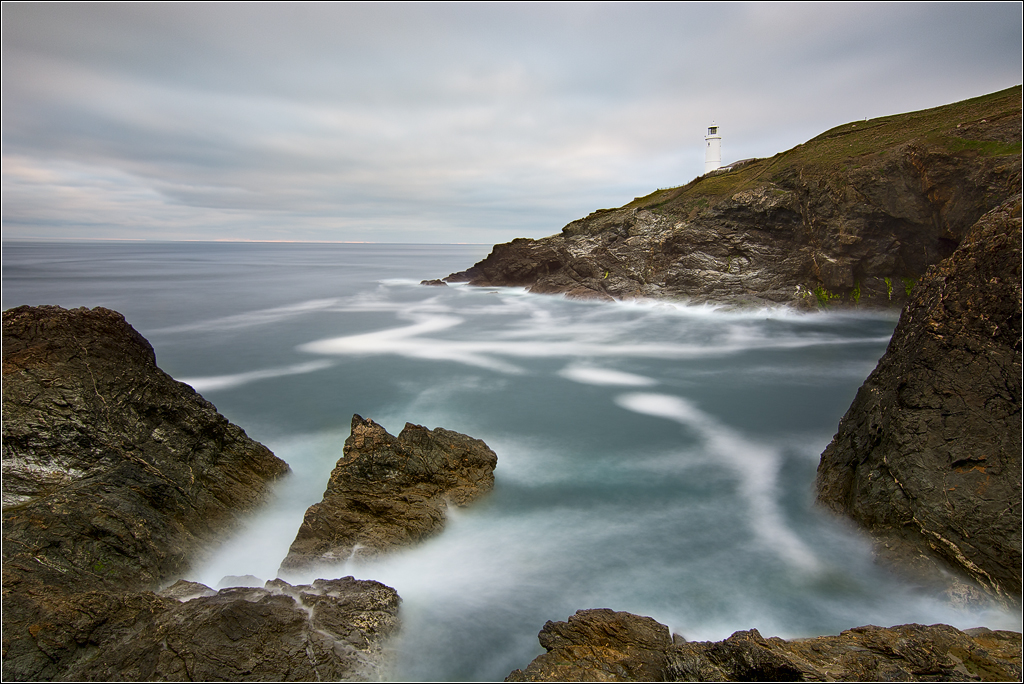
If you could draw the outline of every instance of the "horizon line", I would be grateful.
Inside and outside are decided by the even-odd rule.
[[[422,244],[455,245],[494,245],[489,242],[417,242],[383,241],[327,240],[270,240],[248,239],[228,239],[224,238],[214,239],[136,238],[100,238],[78,237],[8,237],[4,236],[0,242],[130,242],[134,243],[147,242],[226,243],[246,244],[250,243],[271,244]]]

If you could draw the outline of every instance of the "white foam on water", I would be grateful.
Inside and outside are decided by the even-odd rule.
[[[632,386],[636,387],[657,385],[659,381],[645,376],[611,369],[577,365],[570,365],[559,371],[559,375],[565,378],[579,383],[602,386]]]
[[[265,444],[279,457],[289,464],[292,471],[276,484],[268,502],[210,553],[205,562],[197,566],[186,578],[213,587],[224,577],[252,575],[267,580],[277,577],[279,567],[295,537],[307,508],[321,500],[331,471],[342,454],[343,443],[348,436],[348,431],[325,431],[317,433],[297,435],[275,440],[266,440]]]
[[[455,362],[505,373],[523,373],[523,367],[503,359],[592,358],[696,359],[729,356],[752,350],[784,350],[826,345],[844,345],[867,342],[884,342],[885,338],[855,338],[814,335],[770,337],[745,327],[731,327],[708,339],[679,342],[674,339],[641,341],[621,328],[627,321],[599,321],[576,318],[568,321],[549,315],[531,315],[504,329],[487,328],[483,334],[473,325],[464,325],[467,316],[414,313],[399,314],[399,318],[414,320],[413,324],[371,332],[325,339],[302,344],[298,348],[301,352],[329,355],[396,355],[408,358]],[[437,337],[436,333],[447,332],[460,325],[457,336]]]
[[[734,472],[740,483],[740,492],[748,507],[748,524],[766,546],[777,550],[781,558],[808,572],[818,572],[822,566],[816,556],[789,527],[776,501],[776,481],[781,463],[780,455],[777,449],[748,440],[738,432],[724,425],[686,400],[671,395],[648,393],[631,393],[616,397],[615,402],[628,410],[675,421],[696,431],[704,441],[707,449]]]
[[[227,375],[185,378],[180,378],[179,381],[189,385],[199,393],[235,388],[261,380],[310,373],[332,367],[334,363],[324,360],[319,360],[278,368],[264,369]]]
[[[213,332],[235,330],[270,325],[294,317],[335,309],[341,300],[336,298],[301,301],[291,305],[251,311],[211,320],[197,321],[152,330],[154,334],[166,333],[205,332]]]

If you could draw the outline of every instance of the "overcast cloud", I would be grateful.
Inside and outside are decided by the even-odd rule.
[[[3,3],[3,233],[5,238],[83,238],[286,240],[492,243],[548,235],[595,209],[620,205],[656,189],[684,184],[703,172],[703,133],[713,119],[722,128],[724,161],[775,154],[847,121],[942,105],[1022,83],[1021,3],[881,4],[64,4]]]

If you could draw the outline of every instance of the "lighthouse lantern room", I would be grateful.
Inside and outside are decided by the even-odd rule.
[[[708,127],[708,132],[705,138],[706,143],[705,166],[705,174],[715,170],[721,168],[721,137],[718,132],[718,126],[712,121],[712,125]]]

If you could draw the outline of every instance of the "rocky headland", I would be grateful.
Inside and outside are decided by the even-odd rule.
[[[351,435],[344,444],[343,455],[332,472],[322,501],[309,507],[282,566],[282,572],[343,561],[355,555],[373,555],[413,544],[440,532],[445,524],[447,505],[465,506],[493,488],[497,456],[483,441],[441,427],[433,430],[408,423],[396,438],[376,423],[356,415],[352,419]]]
[[[154,593],[183,575],[215,541],[266,499],[271,484],[290,470],[286,464],[227,420],[189,386],[175,381],[157,367],[153,347],[117,313],[102,308],[69,310],[51,307],[21,307],[3,312],[3,680],[269,680],[378,679],[383,639],[396,629],[399,598],[394,590],[372,581],[332,580],[294,587],[277,580],[259,588],[213,590],[180,582],[160,593]]]
[[[938,108],[842,125],[773,158],[748,160],[729,169],[703,175],[685,186],[657,191],[617,209],[600,210],[566,225],[559,234],[536,240],[523,238],[495,246],[489,256],[467,270],[444,277],[446,282],[486,286],[521,286],[538,293],[562,293],[571,297],[617,299],[652,297],[736,305],[849,306],[903,307],[913,285],[930,266],[949,256],[978,218],[1021,189],[1021,88],[1015,88]]]
[[[504,681],[904,681],[1019,681],[1021,676],[1021,634],[981,628],[961,631],[947,625],[902,625],[889,628],[866,626],[847,630],[836,636],[784,640],[777,637],[765,638],[756,630],[741,631],[720,642],[689,642],[653,619],[607,609],[581,610],[564,622],[547,622],[539,634],[540,644],[547,650],[522,670],[514,670]]]

